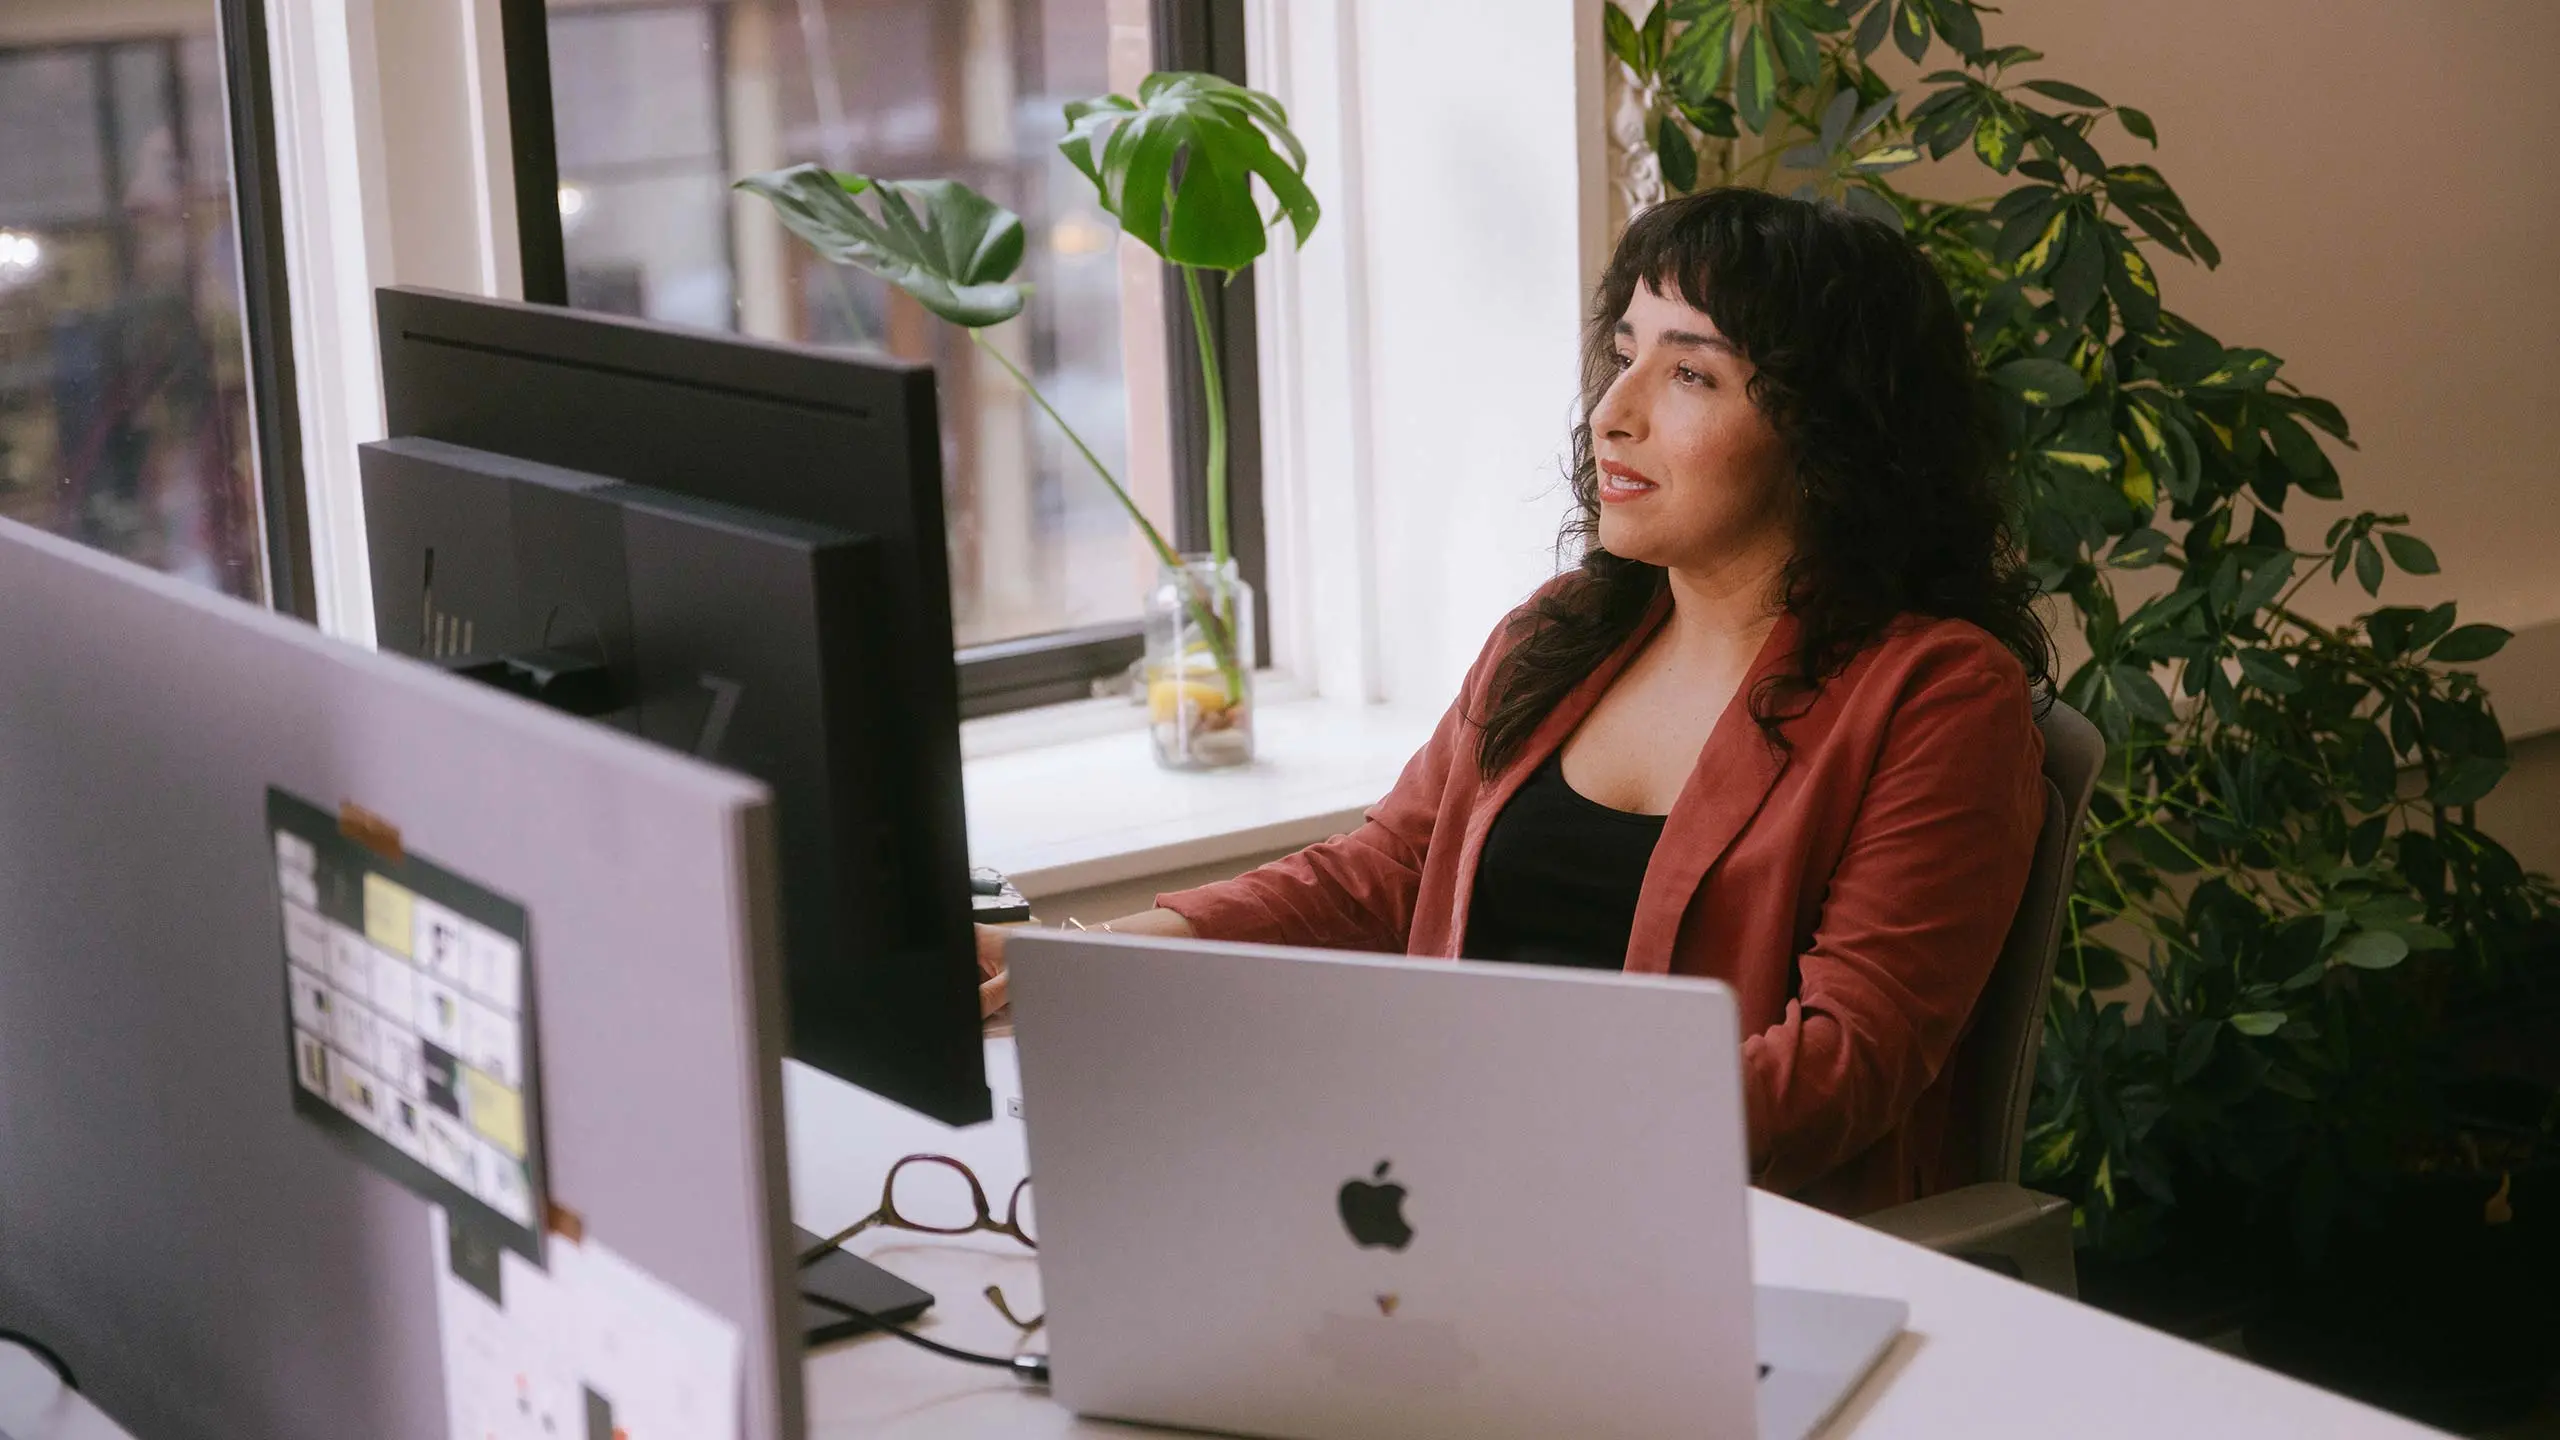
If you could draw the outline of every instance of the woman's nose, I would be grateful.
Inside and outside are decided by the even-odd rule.
[[[1590,419],[1593,433],[1612,439],[1640,440],[1644,429],[1641,403],[1632,371],[1620,372],[1604,392]]]

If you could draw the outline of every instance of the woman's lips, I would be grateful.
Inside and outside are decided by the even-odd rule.
[[[1658,485],[1639,471],[1613,461],[1601,461],[1598,466],[1600,477],[1598,489],[1599,499],[1605,504],[1623,503],[1644,497],[1658,489]]]

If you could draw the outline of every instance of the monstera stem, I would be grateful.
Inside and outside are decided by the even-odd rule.
[[[997,362],[1067,438],[1140,529],[1160,561],[1182,589],[1184,605],[1211,647],[1231,702],[1242,697],[1242,676],[1224,604],[1212,605],[1203,587],[1187,573],[1179,554],[1141,510],[1126,489],[1040,391],[1036,384],[999,349],[988,342],[981,329],[969,328],[970,340]],[[1223,416],[1213,419],[1213,453],[1223,459]],[[1214,510],[1213,534],[1222,528],[1224,515]]]
[[[1201,367],[1208,428],[1205,482],[1212,561],[1217,572],[1222,578],[1231,557],[1227,481],[1228,430],[1221,371],[1196,266],[1178,265],[1185,285]],[[1232,592],[1222,585],[1217,598],[1220,624],[1230,629],[1234,621]],[[1231,666],[1224,670],[1230,704],[1241,698],[1241,678]]]
[[[1186,289],[1203,377],[1208,427],[1205,485],[1212,557],[1221,568],[1231,558],[1226,477],[1228,435],[1221,373],[1197,269],[1187,265],[1179,267]]]

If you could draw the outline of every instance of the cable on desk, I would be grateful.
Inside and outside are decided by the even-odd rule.
[[[1049,1380],[1049,1365],[1045,1355],[1004,1357],[961,1350],[912,1332],[876,1315],[833,1298],[803,1293],[803,1299],[865,1322],[874,1328],[948,1359],[1006,1370],[1023,1382],[1046,1385]]]
[[[0,1327],[0,1343],[13,1344],[31,1353],[53,1370],[66,1388],[76,1392],[80,1388],[72,1370],[58,1353],[38,1339],[19,1331]],[[1045,1380],[1045,1364],[1042,1375]]]

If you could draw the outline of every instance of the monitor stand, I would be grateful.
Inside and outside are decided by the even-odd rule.
[[[930,1293],[861,1258],[839,1249],[797,1272],[804,1348],[813,1348],[872,1330],[872,1323],[852,1312],[901,1325],[922,1315],[935,1301]],[[794,1254],[803,1254],[824,1238],[794,1226]]]

